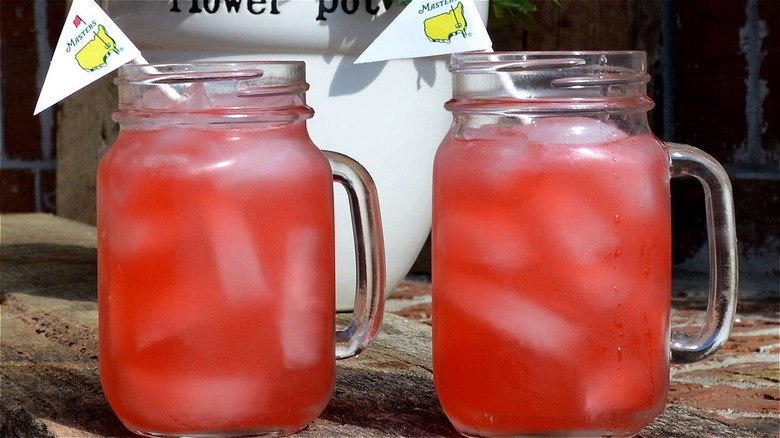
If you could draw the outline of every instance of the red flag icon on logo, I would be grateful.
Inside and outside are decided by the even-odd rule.
[[[81,16],[76,15],[73,21],[74,26],[77,27],[83,23],[83,20],[79,17]]]

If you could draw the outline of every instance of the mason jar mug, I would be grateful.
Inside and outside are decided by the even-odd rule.
[[[309,138],[305,122],[314,113],[305,103],[305,65],[300,62],[244,62],[124,66],[117,79],[120,106],[114,117],[121,127],[117,141],[100,160],[97,190],[98,224],[99,356],[101,382],[108,401],[123,424],[135,433],[151,436],[239,436],[289,433],[303,428],[324,410],[334,389],[334,358],[352,356],[372,342],[381,322],[384,283],[384,252],[376,190],[369,175],[360,165],[344,155],[320,151]],[[335,271],[333,181],[343,184],[353,205],[352,218],[356,235],[358,284],[353,320],[335,335]]]
[[[737,258],[731,187],[725,171],[711,156],[690,146],[659,141],[649,129],[647,113],[654,105],[645,92],[648,79],[643,52],[526,52],[453,55],[453,97],[445,106],[453,115],[452,127],[439,147],[434,164],[432,252],[433,304],[433,362],[435,387],[445,413],[458,431],[467,436],[632,436],[664,410],[671,362],[695,362],[713,353],[728,337],[736,306]],[[697,334],[670,333],[671,269],[670,178],[685,175],[699,178],[706,192],[711,275],[709,303],[705,322]]]

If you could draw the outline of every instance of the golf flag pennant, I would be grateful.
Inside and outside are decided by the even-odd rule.
[[[103,10],[92,0],[73,0],[72,5],[56,47],[34,111],[34,116],[82,88],[113,71],[133,59],[140,57],[141,53]]]
[[[403,58],[411,58],[492,49],[492,43],[473,0],[412,0],[365,51],[356,59],[355,64]]]

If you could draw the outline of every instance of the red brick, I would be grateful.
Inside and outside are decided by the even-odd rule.
[[[775,266],[775,274],[780,275],[777,264],[777,259],[780,252],[780,243],[777,239],[780,234],[780,216],[771,213],[780,211],[780,179],[757,179],[731,177],[739,252],[744,268],[750,270],[761,269],[762,266]],[[673,180],[671,185],[672,225],[672,254],[674,263],[680,263],[696,254],[706,243],[706,219],[704,205],[705,195],[699,182],[692,178],[678,178]]]
[[[761,78],[767,81],[769,92],[765,99],[763,108],[766,130],[762,136],[762,145],[770,154],[770,161],[776,165],[780,164],[780,94],[778,90],[780,86],[780,2],[773,0],[759,0],[759,18],[765,22],[768,31],[762,42],[762,49],[765,53],[762,60]]]
[[[745,0],[737,0],[713,2],[708,0],[688,0],[674,3],[676,23],[673,39],[675,78],[675,141],[693,145],[707,151],[721,162],[729,162],[736,149],[745,141],[747,130],[745,111],[745,85],[746,63],[740,47],[740,30],[746,21]]]
[[[430,303],[423,303],[421,304],[413,305],[409,307],[393,312],[394,314],[426,324],[431,325],[432,321],[431,319],[432,315],[432,308]]]
[[[701,184],[693,178],[676,178],[672,180],[670,185],[672,216],[672,261],[676,264],[681,263],[694,256],[706,241],[706,233],[705,196]]]
[[[633,45],[634,22],[633,17],[634,7],[633,3],[622,0],[603,0],[599,1],[579,0],[562,0],[560,4],[560,13],[556,30],[560,50],[622,50],[631,49]],[[605,27],[604,23],[609,23]]]
[[[419,297],[431,296],[431,283],[426,281],[420,281],[404,280],[392,291],[388,295],[388,299],[396,302],[402,305],[400,309],[390,312],[398,315],[427,324],[431,325],[431,316],[432,306],[430,302],[416,303],[415,299]]]
[[[6,158],[26,160],[42,159],[40,119],[32,116],[38,93],[36,78],[38,66],[38,58],[36,41],[34,7],[36,2],[27,0],[5,0],[0,3],[0,40],[0,68],[3,72],[0,87],[4,109],[3,114],[3,147]]]
[[[47,2],[48,26],[48,43],[53,53],[66,20],[69,2],[54,1],[52,2]],[[53,120],[57,120],[57,114],[59,106],[55,104],[49,111],[53,111]],[[57,149],[53,143],[52,145],[49,158],[56,159],[56,153]],[[55,140],[57,128],[55,122],[51,127],[51,138]],[[44,197],[44,211],[49,211],[46,204],[47,200]],[[51,199],[52,213],[54,206],[53,191]]]
[[[777,382],[780,375],[780,363],[771,364],[767,364],[763,362],[747,362],[721,367],[717,367],[698,369],[691,371],[686,371],[684,367],[677,370],[675,376],[678,379],[692,379],[705,380],[713,382],[722,382],[726,381],[746,385],[750,385],[756,392],[776,398],[780,395],[776,391],[780,391],[777,387]],[[774,412],[780,412],[780,404],[774,408]],[[740,355],[743,359],[747,355]]]
[[[64,25],[67,14],[67,8],[68,2],[58,1],[47,2],[48,23],[48,44],[53,48],[57,44],[59,37]]]
[[[685,301],[691,300],[691,297],[673,297],[673,307],[671,324],[674,329],[683,329],[687,327],[698,328],[703,322],[706,312],[706,295],[700,297],[694,297],[695,304],[691,306],[686,306]],[[742,311],[739,306],[740,301],[738,301],[738,313],[732,328],[732,332],[737,333],[742,333],[771,328],[777,328],[780,335],[780,323],[777,318],[762,317]],[[754,313],[770,315],[776,312],[775,303],[760,303],[770,305],[756,309],[751,309]],[[700,285],[702,292],[706,290],[706,286]],[[744,301],[746,299],[742,298],[740,300]]]
[[[407,299],[412,299],[419,296],[431,295],[431,283],[429,282],[403,280],[388,296],[388,298],[398,299],[402,300]]]
[[[765,265],[774,265],[776,269],[780,269],[777,264],[778,256],[780,252],[780,243],[777,239],[780,235],[780,184],[780,180],[739,178],[732,180],[737,226],[738,241],[742,255],[748,259],[761,258],[766,258]],[[776,272],[779,276],[780,272]]]
[[[35,176],[33,171],[21,169],[0,169],[0,213],[31,212],[35,211]]]
[[[668,403],[695,407],[702,410],[718,410],[749,413],[779,413],[776,391],[768,390],[761,390],[753,388],[745,389],[727,385],[706,386],[698,384],[675,382],[670,385],[667,399]],[[721,418],[721,420],[732,423],[737,423],[733,419]]]
[[[537,22],[538,30],[523,33],[517,25],[514,32],[501,32],[493,31],[495,35],[503,38],[495,41],[497,50],[533,50],[537,51],[554,50],[624,50],[633,49],[635,29],[635,3],[622,0],[561,0],[559,5],[544,1],[536,2],[538,10],[530,15]],[[507,37],[515,41],[506,41]]]
[[[40,188],[41,210],[43,212],[52,213],[56,213],[56,170],[42,170],[40,173]]]

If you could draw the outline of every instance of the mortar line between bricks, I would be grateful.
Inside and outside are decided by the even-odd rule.
[[[777,382],[765,378],[765,382],[758,383],[754,380],[748,381],[728,381],[721,379],[717,379],[710,377],[683,377],[681,378],[674,378],[672,382],[674,384],[678,383],[695,384],[700,385],[706,388],[710,388],[714,386],[726,386],[741,389],[751,389],[758,390],[777,389]]]
[[[736,411],[732,409],[710,409],[687,405],[685,405],[686,410],[694,411],[700,414],[713,414],[731,420],[735,420],[743,418],[768,419],[780,419],[780,414],[771,412],[763,413],[754,412]]]
[[[686,372],[704,370],[717,369],[735,365],[750,363],[767,363],[778,362],[778,356],[774,354],[754,354],[756,355],[727,357],[722,359],[712,359],[702,362],[690,364],[686,364],[681,366],[672,367],[671,370],[673,376],[679,372]]]
[[[775,343],[777,344],[772,344],[761,346],[760,346],[758,351],[763,354],[771,351],[775,349],[780,349],[780,343]]]
[[[776,335],[780,335],[780,327],[773,328],[768,328],[747,332],[731,333],[731,337],[748,337],[753,336]]]
[[[432,302],[432,297],[428,295],[416,297],[401,299],[395,298],[391,298],[385,301],[385,311],[395,312],[403,310],[412,307],[423,304],[428,304]]]

